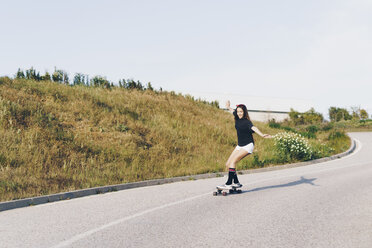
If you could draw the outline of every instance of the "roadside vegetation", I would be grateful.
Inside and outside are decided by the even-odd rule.
[[[331,107],[329,110],[329,115],[331,122],[334,126],[334,128],[349,131],[372,131],[372,119],[368,118],[370,117],[372,118],[366,110],[359,107],[351,107],[349,112],[347,109],[343,108]]]
[[[266,146],[262,145],[263,152],[258,144],[257,148],[262,152],[253,154],[252,163],[248,160],[242,162],[248,169],[252,165],[258,167],[269,166],[273,164],[279,164],[288,163],[311,160],[326,157],[346,151],[350,146],[351,142],[346,133],[346,129],[335,127],[334,122],[326,122],[321,114],[312,109],[304,113],[298,112],[292,109],[289,114],[290,118],[280,123],[273,120],[269,121],[268,127],[275,130],[274,140],[265,141]]]
[[[236,144],[236,133],[232,115],[220,109],[217,102],[210,103],[193,97],[155,89],[148,83],[146,87],[141,82],[132,80],[121,80],[117,85],[99,76],[89,79],[88,75],[76,74],[72,81],[65,72],[57,70],[51,75],[42,75],[31,68],[25,72],[19,70],[14,78],[0,77],[0,201],[10,200],[106,185],[132,182],[153,179],[213,172],[221,172],[225,170],[225,162]],[[238,166],[239,170],[314,159],[345,151],[351,143],[344,130],[331,123],[325,123],[316,111],[312,110],[304,115],[293,111],[290,120],[279,124],[274,121],[267,123],[253,122],[262,132],[275,135],[275,139],[263,139],[255,134],[256,147],[254,154],[243,160]]]

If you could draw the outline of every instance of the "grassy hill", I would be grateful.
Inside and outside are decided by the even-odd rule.
[[[236,144],[236,134],[232,115],[213,106],[189,97],[167,92],[159,92],[151,90],[131,90],[115,87],[109,89],[81,86],[70,86],[47,81],[38,81],[1,77],[0,82],[0,200],[3,201],[91,187],[152,179],[212,172],[224,171],[226,160]],[[260,138],[256,135],[256,155],[242,161],[237,169],[244,169],[281,162],[275,159],[274,141]],[[266,133],[274,134],[280,131],[262,123],[253,123]],[[348,147],[348,141],[344,141],[343,145],[333,150],[334,154]],[[321,139],[326,140],[327,135],[323,134]]]

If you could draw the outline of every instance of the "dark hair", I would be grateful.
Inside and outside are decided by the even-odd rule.
[[[241,119],[246,119],[250,120],[250,119],[247,108],[244,104],[238,104],[240,105],[236,105],[236,108],[234,112],[235,120],[238,120],[239,118],[239,116],[237,114],[237,109],[240,108],[243,110],[244,114],[243,113],[243,118]]]

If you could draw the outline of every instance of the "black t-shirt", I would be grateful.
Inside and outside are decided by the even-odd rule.
[[[255,132],[251,129],[253,126],[253,125],[251,121],[247,119],[238,119],[236,120],[235,121],[235,127],[237,131],[238,141],[238,145],[240,146],[244,146],[249,144],[250,143],[254,143],[253,135],[251,135]]]

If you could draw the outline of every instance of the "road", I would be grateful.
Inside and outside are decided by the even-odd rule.
[[[225,178],[217,178],[182,182],[120,191],[6,211],[0,213],[0,247],[167,247],[346,247],[372,247],[372,133],[350,133],[351,137],[357,139],[357,147],[354,153],[341,159],[300,167],[253,174],[240,175],[240,180],[243,185],[243,193],[217,197],[212,195],[215,185],[224,183]]]

